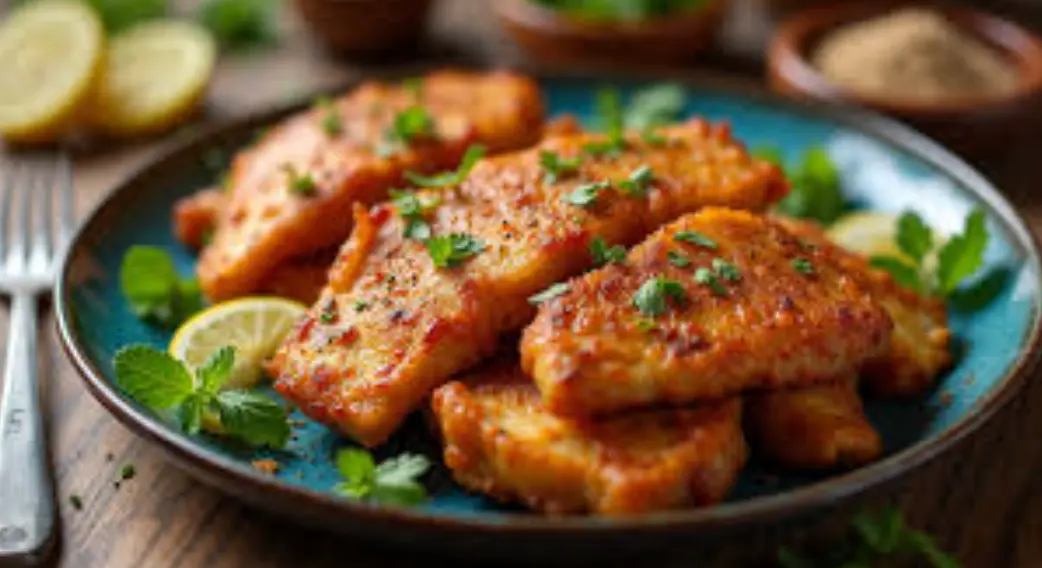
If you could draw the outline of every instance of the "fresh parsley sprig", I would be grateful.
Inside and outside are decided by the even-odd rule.
[[[448,268],[457,266],[466,260],[482,252],[485,246],[482,242],[469,235],[456,233],[447,235],[441,235],[429,238],[425,243],[429,254],[435,266],[439,268]]]
[[[429,196],[419,197],[416,192],[405,190],[391,190],[390,195],[394,207],[405,222],[404,234],[405,238],[421,241],[425,241],[431,237],[431,228],[425,217],[440,204],[440,200]]]
[[[347,448],[339,451],[336,457],[336,465],[344,480],[333,487],[336,493],[349,499],[375,503],[409,506],[419,504],[427,499],[426,489],[418,480],[427,472],[431,465],[430,461],[422,455],[406,453],[390,458],[378,464],[369,452],[360,448]]]
[[[570,193],[562,197],[562,201],[569,204],[584,208],[593,205],[601,192],[610,188],[611,184],[607,181],[599,181],[601,182],[586,183],[578,186]]]
[[[181,427],[187,434],[196,434],[200,431],[204,413],[211,412],[220,417],[221,432],[253,446],[284,447],[290,432],[285,410],[276,402],[263,394],[241,390],[222,390],[234,367],[235,352],[233,347],[223,347],[213,353],[206,364],[193,373],[181,362],[164,352],[145,345],[134,345],[123,349],[116,354],[114,364],[117,383],[133,399],[156,412],[174,411]]]
[[[163,327],[174,328],[203,307],[203,301],[197,281],[193,278],[182,278],[178,275],[172,259],[166,252],[158,247],[134,245],[124,254],[120,269],[120,279],[122,292],[136,316],[157,323]]]
[[[626,194],[632,197],[642,197],[646,195],[649,187],[654,178],[654,174],[651,168],[647,165],[643,165],[634,170],[628,177],[628,178],[617,183],[618,188]]]
[[[824,149],[819,147],[813,147],[804,152],[798,165],[786,168],[781,153],[777,148],[765,147],[753,151],[753,155],[783,168],[791,184],[791,192],[776,205],[778,211],[791,217],[813,219],[823,224],[830,224],[842,215],[847,208],[847,203],[842,193],[841,182],[838,169]]]
[[[424,188],[437,188],[461,184],[476,164],[486,154],[486,148],[478,143],[469,147],[462,158],[460,165],[455,171],[445,172],[432,176],[424,176],[411,171],[405,172],[405,177],[416,186]]]
[[[632,301],[634,306],[644,315],[652,317],[663,315],[668,309],[670,300],[678,304],[684,304],[687,299],[686,291],[678,281],[667,279],[661,276],[647,279],[640,287],[635,294]]]
[[[417,105],[413,105],[395,114],[391,124],[384,133],[384,139],[376,148],[377,156],[388,157],[404,147],[420,139],[433,138],[435,134],[435,125],[434,120],[424,107]]]
[[[597,237],[592,239],[589,245],[589,249],[594,266],[598,267],[613,263],[621,263],[625,261],[626,255],[626,248],[621,245],[609,245],[602,237]]]

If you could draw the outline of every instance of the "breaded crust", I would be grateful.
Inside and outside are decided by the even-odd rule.
[[[443,202],[429,218],[433,235],[466,234],[481,242],[482,252],[449,268],[436,268],[424,243],[403,238],[404,223],[390,205],[368,211],[358,207],[354,232],[340,253],[323,296],[275,354],[269,368],[279,392],[308,415],[371,447],[382,442],[429,393],[453,374],[473,366],[494,349],[501,334],[519,329],[530,321],[534,311],[527,298],[555,282],[581,272],[591,266],[589,244],[596,236],[612,243],[632,244],[676,216],[711,204],[762,209],[781,198],[788,189],[778,168],[749,157],[726,130],[697,120],[660,131],[670,142],[658,147],[632,133],[619,156],[585,157],[578,171],[549,181],[539,163],[542,151],[554,152],[566,160],[583,154],[586,144],[606,142],[604,136],[584,134],[546,139],[532,150],[481,160],[461,187],[442,189],[437,196]],[[643,164],[651,167],[655,176],[644,196],[631,196],[615,189],[604,189],[588,208],[568,203],[563,198],[590,181],[625,179]]]
[[[862,384],[871,392],[885,396],[917,396],[932,386],[937,378],[953,362],[950,347],[951,334],[947,326],[947,312],[943,301],[922,295],[898,285],[888,273],[872,268],[864,257],[834,245],[817,225],[810,222],[786,219],[782,221],[788,229],[807,241],[828,250],[848,273],[858,281],[888,313],[895,325],[889,346],[882,354],[867,361],[862,371]]]
[[[856,377],[852,374],[836,382],[808,387],[753,393],[746,397],[745,412],[746,432],[755,451],[784,466],[803,469],[829,469],[839,467],[857,467],[876,460],[882,454],[882,439],[865,415],[856,384]]]
[[[506,72],[484,74],[444,71],[426,76],[418,93],[400,84],[366,83],[326,107],[317,106],[276,126],[254,146],[238,155],[232,165],[227,204],[221,211],[212,245],[204,250],[197,269],[201,287],[210,300],[219,301],[257,291],[262,278],[284,260],[341,244],[351,231],[351,209],[355,202],[369,204],[384,198],[390,188],[402,185],[404,171],[427,173],[454,168],[471,143],[483,143],[491,152],[525,147],[539,139],[543,115],[540,91],[533,80]],[[426,137],[398,146],[388,145],[388,134],[398,113],[419,103],[433,119],[434,138]],[[291,191],[292,180],[308,177],[315,186],[305,191]],[[339,131],[332,133],[325,127],[331,114],[338,116]]]
[[[882,353],[890,339],[891,319],[839,264],[829,249],[804,246],[797,238],[767,217],[742,211],[708,208],[667,225],[629,252],[624,264],[613,264],[569,281],[569,291],[541,305],[535,321],[525,330],[521,344],[523,369],[534,378],[546,404],[554,413],[573,416],[597,415],[652,405],[688,403],[723,398],[751,389],[803,386],[829,380]],[[670,298],[662,315],[653,318],[638,307],[634,297],[645,284],[659,277],[682,289],[683,299]],[[711,246],[677,240],[692,233],[708,240]],[[734,281],[715,266],[727,263],[737,273]],[[715,283],[699,282],[698,272],[710,273]]]
[[[226,197],[223,192],[218,189],[208,188],[197,192],[187,197],[178,200],[175,206],[173,219],[175,234],[178,240],[191,249],[200,250],[206,243],[207,239],[212,238],[220,212],[225,207]]]
[[[287,260],[275,267],[263,280],[262,289],[264,293],[295,300],[301,303],[310,305],[317,301],[327,281],[329,270],[336,256],[336,249],[327,249],[305,257]]]
[[[552,415],[540,403],[538,393],[514,360],[507,360],[437,389],[432,398],[432,408],[444,442],[444,460],[459,483],[468,488],[504,501],[517,501],[533,509],[553,514],[584,513],[627,515],[717,503],[727,495],[743,465],[748,454],[741,430],[741,405],[737,399],[690,409],[643,412],[587,423],[572,422]]]

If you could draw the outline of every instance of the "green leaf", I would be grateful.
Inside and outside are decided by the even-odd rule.
[[[338,470],[344,481],[336,486],[335,491],[346,497],[360,499],[367,497],[373,489],[376,479],[376,466],[372,456],[368,451],[360,448],[346,448],[337,452],[336,463]]]
[[[197,16],[200,23],[208,29],[223,48],[234,50],[248,49],[273,43],[276,37],[277,3],[273,0],[205,0],[199,5]]]
[[[424,217],[439,205],[440,200],[421,200],[414,191],[391,190],[390,195],[395,209],[405,221],[405,226],[403,232],[405,238],[424,241],[431,237],[431,229]]]
[[[668,280],[663,277],[659,276],[645,281],[637,291],[632,300],[633,304],[642,314],[653,317],[659,316],[665,313],[668,307],[667,299],[681,304],[686,302],[686,293],[682,285],[674,280]]]
[[[403,506],[412,506],[423,502],[427,500],[427,492],[425,487],[421,484],[417,482],[407,482],[396,484],[378,484],[372,488],[368,495],[369,501],[385,504]]]
[[[617,89],[606,88],[598,91],[596,95],[596,108],[604,132],[608,135],[610,143],[618,148],[623,145],[624,121],[621,95]]]
[[[996,268],[970,286],[954,290],[948,297],[948,303],[960,311],[969,312],[979,310],[988,304],[1000,293],[1004,290],[1011,275],[1009,268]]]
[[[626,127],[636,130],[645,130],[677,121],[680,117],[686,101],[686,92],[682,86],[674,84],[658,84],[639,91],[635,93],[625,113],[624,123]]]
[[[326,135],[330,137],[340,136],[343,132],[343,125],[341,117],[334,103],[327,97],[319,97],[315,102],[315,106],[321,114],[321,126]]]
[[[406,223],[403,233],[405,238],[420,241],[427,241],[431,236],[432,232],[429,223],[423,219],[409,219]]]
[[[784,159],[781,151],[779,148],[772,146],[762,146],[752,149],[750,153],[753,157],[763,160],[780,167],[784,168]]]
[[[214,394],[218,392],[230,376],[235,363],[236,348],[232,346],[223,346],[212,353],[203,367],[197,370],[197,375],[199,384],[198,388],[205,393]]]
[[[553,184],[563,177],[573,174],[577,172],[582,163],[582,156],[577,156],[570,158],[563,158],[558,154],[554,152],[546,150],[542,150],[539,155],[539,163],[544,172],[543,182],[546,184]]]
[[[648,130],[644,130],[641,134],[642,140],[651,146],[660,147],[667,145],[669,141],[666,137],[659,134],[650,129]]]
[[[896,257],[882,256],[874,256],[870,258],[870,265],[875,268],[889,273],[896,283],[903,287],[918,291],[922,291],[922,284],[919,273],[917,268]]]
[[[285,446],[290,434],[290,430],[285,410],[274,400],[263,394],[236,390],[219,392],[214,400],[219,411],[222,427],[228,435],[236,437],[253,446],[266,446],[277,449]]]
[[[375,472],[376,483],[393,485],[413,482],[429,470],[431,463],[426,457],[416,454],[404,453],[385,460],[378,465]]]
[[[193,393],[186,398],[178,409],[178,419],[182,430],[189,435],[195,435],[199,433],[201,429],[203,411],[206,405],[204,397],[198,393]]]
[[[937,279],[940,292],[942,296],[947,296],[957,288],[962,281],[971,276],[981,267],[988,239],[984,213],[976,208],[966,219],[963,233],[953,237],[942,247],[938,255]]]
[[[610,182],[605,181],[583,184],[577,187],[570,193],[562,197],[562,201],[569,204],[581,207],[586,207],[594,204],[600,192],[610,187]]]
[[[620,245],[609,245],[602,237],[596,237],[590,241],[589,249],[594,266],[598,267],[613,263],[621,263],[625,261],[626,255],[626,248]]]
[[[725,280],[734,282],[740,280],[741,276],[740,272],[736,265],[718,257],[712,260],[712,268],[716,275],[724,279]]]
[[[405,173],[406,178],[416,186],[426,188],[437,188],[461,184],[476,163],[486,154],[486,148],[478,143],[470,146],[464,155],[460,165],[455,171],[445,172],[432,176],[425,176],[409,171]]]
[[[565,283],[554,283],[543,291],[529,297],[528,300],[529,304],[537,305],[548,301],[554,298],[564,295],[570,290],[570,286]]]
[[[127,250],[123,258],[120,270],[120,278],[122,291],[131,308],[138,317],[151,318],[163,322],[172,321],[174,314],[179,278],[171,258],[164,250],[156,247],[136,245]]]
[[[141,404],[157,411],[172,408],[182,403],[194,390],[193,378],[183,364],[165,352],[149,346],[135,345],[120,350],[114,357],[114,366],[117,383],[129,396]]]
[[[855,516],[852,521],[854,529],[864,544],[877,554],[886,555],[895,552],[901,544],[905,528],[902,516],[899,510],[889,506],[875,514],[861,513]]]
[[[679,242],[683,242],[706,248],[712,250],[716,250],[718,247],[717,243],[709,237],[701,233],[694,231],[683,230],[674,234],[673,240]]]
[[[842,215],[846,205],[841,186],[839,172],[824,149],[815,147],[804,152],[799,168],[789,174],[792,186],[791,193],[778,204],[777,209],[788,216],[813,219],[827,225]]]
[[[430,137],[434,136],[434,120],[423,107],[416,105],[408,108],[397,114],[394,118],[391,128],[390,136],[393,141],[404,143],[410,143],[417,139]]]
[[[295,167],[290,164],[284,164],[283,169],[287,178],[287,188],[290,193],[304,197],[312,197],[318,194],[318,187],[312,176],[307,172],[299,172]]]
[[[633,171],[627,179],[618,183],[618,188],[631,197],[641,197],[645,196],[654,176],[650,166],[644,165]]]
[[[800,257],[792,260],[791,265],[798,273],[805,275],[809,275],[814,274],[815,270],[813,265],[809,259]]]
[[[679,268],[685,268],[691,265],[692,261],[687,257],[675,251],[668,251],[667,256],[668,262],[673,265]]]
[[[484,250],[484,243],[466,234],[449,234],[430,238],[425,243],[429,254],[435,266],[439,268],[453,267],[478,254]]]
[[[719,280],[716,274],[708,268],[700,267],[695,272],[694,278],[697,283],[709,287],[712,292],[718,296],[723,296],[727,294],[727,290]]]
[[[904,538],[906,547],[914,552],[917,552],[922,558],[926,559],[933,568],[960,568],[960,564],[956,559],[939,548],[930,536],[920,531],[911,530],[906,533]]]
[[[910,211],[902,214],[898,219],[897,236],[897,243],[900,250],[915,260],[917,264],[921,264],[926,255],[932,250],[933,246],[932,232],[918,215]]]
[[[168,0],[89,0],[89,4],[94,7],[109,34],[114,34],[126,30],[134,25],[148,20],[162,18],[168,14]]]

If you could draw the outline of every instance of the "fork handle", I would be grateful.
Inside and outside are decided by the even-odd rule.
[[[15,564],[33,564],[44,559],[54,531],[54,492],[47,466],[47,454],[41,408],[37,366],[37,331],[36,295],[16,294],[12,297],[6,364],[4,372],[3,397],[0,401],[0,565]]]

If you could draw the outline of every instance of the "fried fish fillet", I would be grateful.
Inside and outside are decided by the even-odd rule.
[[[854,467],[874,461],[882,453],[882,440],[865,415],[857,386],[856,374],[852,373],[841,380],[830,383],[795,389],[785,389],[749,394],[745,400],[745,419],[747,434],[755,449],[770,459],[789,467],[804,469],[828,469],[841,466]]]
[[[526,299],[554,282],[581,272],[591,265],[589,246],[593,238],[630,245],[676,216],[713,204],[761,210],[782,197],[788,189],[778,168],[752,158],[730,138],[728,128],[697,121],[660,130],[667,143],[658,146],[633,133],[622,151],[585,156],[584,146],[606,143],[604,136],[586,134],[548,138],[531,150],[481,160],[463,184],[437,193],[442,202],[430,216],[431,232],[443,240],[426,244],[403,237],[404,221],[389,204],[369,211],[358,207],[354,233],[342,249],[323,296],[275,354],[269,368],[279,392],[308,415],[371,447],[382,442],[425,397],[453,374],[473,366],[493,350],[501,333],[519,329],[531,320],[533,309]],[[428,245],[446,254],[447,238],[480,252],[449,267],[435,266]],[[605,187],[601,182],[623,180],[645,165],[654,174],[644,193],[638,194]],[[559,161],[580,160],[575,169],[550,177],[543,165],[554,155]],[[582,206],[577,198],[597,182],[594,199]]]
[[[864,257],[833,244],[818,226],[810,222],[784,219],[785,226],[807,242],[824,249],[840,263],[844,270],[858,281],[887,312],[895,324],[889,346],[883,353],[867,361],[862,370],[862,384],[870,391],[883,396],[916,396],[929,388],[940,374],[951,364],[952,357],[949,345],[951,335],[947,325],[947,312],[943,301],[922,295],[898,285],[888,273],[872,268]]]
[[[710,207],[669,224],[630,251],[623,264],[613,264],[571,280],[567,292],[541,305],[535,321],[524,331],[521,347],[523,369],[535,379],[546,405],[555,413],[572,416],[605,414],[623,409],[662,404],[681,404],[729,396],[749,389],[805,386],[831,379],[882,353],[890,338],[891,324],[888,316],[841,266],[829,249],[807,247],[775,221],[747,212]]]
[[[384,198],[389,189],[401,183],[406,170],[428,173],[454,168],[471,143],[482,143],[491,151],[522,148],[539,139],[543,114],[539,89],[533,80],[506,72],[479,74],[445,71],[426,76],[419,88],[375,82],[367,83],[328,105],[319,105],[278,125],[253,147],[239,154],[233,162],[225,206],[220,211],[212,244],[204,249],[197,268],[201,287],[210,300],[219,301],[256,291],[264,276],[284,260],[340,244],[350,234],[352,205],[357,202],[368,204]],[[413,111],[423,107],[428,116]]]
[[[173,218],[175,235],[179,241],[190,248],[198,250],[204,247],[212,237],[215,229],[217,220],[226,202],[226,198],[223,192],[217,189],[208,188],[181,199],[175,205]]]
[[[540,403],[537,391],[514,360],[497,363],[461,380],[441,386],[432,396],[432,408],[445,445],[444,461],[460,485],[505,501],[518,501],[534,509],[555,514],[578,513],[625,515],[716,503],[726,497],[748,455],[741,428],[741,403],[736,399],[688,409],[641,412],[588,423],[567,421],[548,412]]]
[[[272,294],[280,297],[292,299],[304,304],[312,304],[318,300],[322,290],[326,284],[329,270],[335,259],[337,251],[335,248],[323,250],[308,256],[289,260],[278,265],[264,278],[261,289],[263,293]]]

